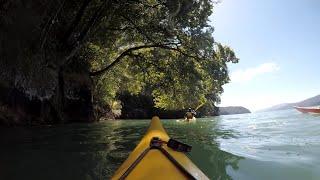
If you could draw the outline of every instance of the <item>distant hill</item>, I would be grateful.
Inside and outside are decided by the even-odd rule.
[[[262,110],[260,110],[260,112],[271,111],[279,110],[292,109],[294,105],[295,106],[315,106],[320,105],[320,95],[318,95],[313,97],[312,97],[299,102],[293,103],[285,103],[276,105]]]
[[[218,115],[223,115],[238,114],[251,113],[248,109],[241,106],[229,106],[227,107],[219,107],[219,110]]]

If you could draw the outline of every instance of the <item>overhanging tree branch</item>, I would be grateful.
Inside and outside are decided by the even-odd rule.
[[[84,0],[79,10],[76,15],[76,16],[68,29],[65,34],[63,40],[66,42],[76,27],[77,27],[81,20],[84,15],[85,11],[89,4],[91,0]]]
[[[98,10],[94,13],[89,22],[85,28],[80,34],[78,38],[74,48],[71,51],[64,59],[63,63],[61,64],[64,66],[70,63],[71,60],[84,45],[85,42],[88,37],[88,35],[96,24],[97,24],[99,19],[101,16],[106,5],[108,4],[109,0],[105,0],[100,6]],[[109,16],[108,21],[110,20],[114,13],[114,11],[113,9]]]
[[[199,57],[191,55],[185,52],[178,48],[172,47],[173,44],[171,43],[167,44],[155,44],[138,46],[130,48],[121,53],[115,60],[104,68],[101,69],[93,72],[90,72],[90,76],[97,76],[101,75],[112,68],[113,67],[117,64],[125,57],[129,55],[134,51],[143,49],[154,48],[158,48],[165,49],[178,52],[183,55],[187,57],[198,59],[199,59]]]
[[[67,0],[64,0],[61,4],[57,11],[56,12],[47,22],[41,33],[40,38],[40,49],[42,50],[44,46],[45,42],[46,43],[49,32],[52,27],[52,24],[53,26],[55,20],[61,12],[63,8],[66,1]]]

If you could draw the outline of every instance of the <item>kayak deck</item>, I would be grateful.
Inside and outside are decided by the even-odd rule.
[[[169,136],[165,131],[158,117],[153,117],[151,121],[150,126],[147,132],[140,142],[126,160],[113,175],[112,179],[124,179],[122,178],[128,179],[190,179],[191,176],[195,179],[208,179],[204,173],[195,165],[192,162],[184,153],[176,151],[164,145],[161,147],[182,167],[179,167],[172,161],[162,152],[158,149],[150,149],[149,151],[145,151],[150,147],[150,143],[153,137],[157,137],[166,142],[169,140]],[[147,152],[137,164],[135,164],[137,160],[144,152]],[[124,177],[125,172],[128,174]],[[131,170],[127,169],[131,168]]]

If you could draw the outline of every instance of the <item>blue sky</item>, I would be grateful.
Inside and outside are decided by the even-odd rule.
[[[237,105],[241,105],[246,107],[253,111],[274,105],[279,103],[300,101],[306,98],[320,94],[320,82],[319,84],[320,73],[320,0],[270,0],[266,1],[250,0],[222,0],[220,4],[216,5],[214,12],[210,19],[212,24],[215,28],[214,36],[216,41],[231,46],[234,50],[241,61],[237,64],[229,66],[229,71],[231,78],[231,82],[223,87],[225,91],[223,92],[221,106]]]

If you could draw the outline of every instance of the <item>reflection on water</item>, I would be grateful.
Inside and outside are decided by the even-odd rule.
[[[24,179],[28,176],[28,179],[108,179],[116,167],[120,165],[123,160],[128,156],[129,149],[133,149],[141,136],[136,132],[143,132],[147,124],[146,122],[142,124],[132,125],[125,123],[114,122],[112,123],[82,124],[75,124],[57,127],[37,128],[27,128],[1,129],[0,172],[0,179]]]
[[[187,143],[193,146],[192,152],[188,155],[197,166],[212,179],[320,179],[320,128],[320,116],[314,116],[302,114],[292,111],[280,111],[280,112],[225,116],[219,117],[200,119],[195,123],[184,123],[168,120],[162,122],[171,137]],[[73,124],[61,126],[22,128],[0,128],[0,179],[78,179],[82,180],[108,179],[125,159],[138,143],[148,126],[149,120],[140,121],[114,121],[91,124]]]

